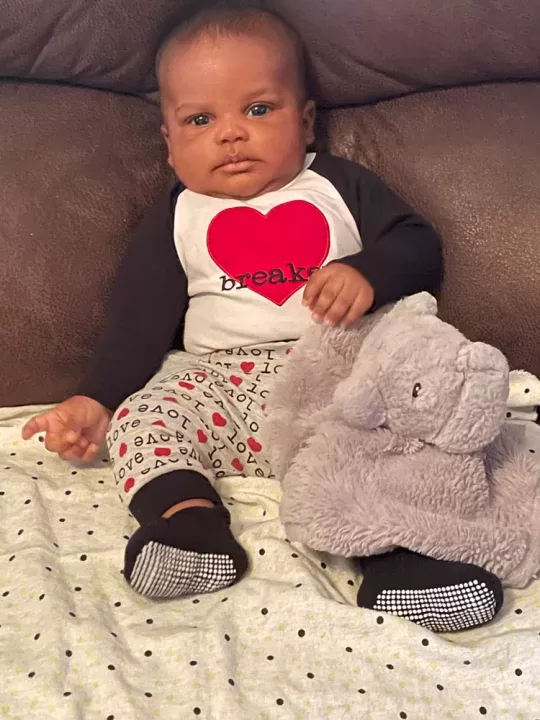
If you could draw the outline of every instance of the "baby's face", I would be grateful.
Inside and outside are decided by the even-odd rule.
[[[164,123],[163,130],[169,153],[168,161],[187,188],[195,192],[216,197],[248,199],[282,187],[294,179],[303,166],[307,144],[313,143],[314,104],[303,100],[296,74],[292,51],[279,42],[265,37],[204,37],[173,48],[164,57],[160,74]]]

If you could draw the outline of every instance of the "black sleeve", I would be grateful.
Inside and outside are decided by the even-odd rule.
[[[188,301],[187,280],[174,246],[173,222],[174,210],[180,187],[161,196],[138,226],[124,256],[117,274],[108,310],[106,327],[98,345],[97,353],[91,372],[81,384],[79,394],[91,397],[113,411],[127,397],[140,389],[156,373],[168,351],[172,348],[176,334],[186,312]]]
[[[371,171],[358,164],[328,155],[316,156],[311,168],[332,182],[345,201],[358,226],[363,249],[359,252],[335,261],[346,264],[358,270],[373,286],[375,293],[374,309],[421,291],[437,292],[441,286],[443,271],[442,244],[440,236],[426,220],[415,212]]]

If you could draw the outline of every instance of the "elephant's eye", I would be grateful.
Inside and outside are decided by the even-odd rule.
[[[420,383],[416,383],[413,388],[412,395],[412,397],[416,399],[419,395],[421,391],[422,387]]]

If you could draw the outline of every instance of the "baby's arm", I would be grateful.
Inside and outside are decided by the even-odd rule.
[[[174,247],[172,215],[176,195],[167,193],[154,206],[137,229],[123,259],[114,286],[105,331],[101,339],[92,371],[82,384],[78,394],[66,400],[58,406],[30,420],[21,433],[26,441],[39,432],[45,432],[45,447],[66,460],[80,459],[87,462],[92,460],[104,439],[112,413],[124,399],[142,387],[157,370],[165,355],[171,348],[187,306],[187,281]]]
[[[158,200],[136,230],[117,273],[109,306],[106,327],[99,343],[96,357],[90,373],[79,388],[79,394],[93,398],[112,411],[119,406],[124,399],[145,385],[160,366],[166,354],[172,347],[188,303],[187,280],[175,249],[173,230],[173,214],[177,193],[167,193]]]
[[[347,326],[369,311],[421,291],[437,292],[442,281],[442,249],[440,237],[428,222],[417,214],[376,175],[361,165],[328,155],[319,155],[310,167],[329,180],[340,194],[348,207],[357,225],[362,245],[362,251],[333,262],[311,276],[305,290],[304,299],[317,320],[324,320],[327,324]]]
[[[337,262],[353,267],[366,278],[374,289],[374,309],[422,291],[437,292],[442,280],[443,267],[441,238],[431,225],[422,217],[416,213],[378,177],[366,168],[358,165],[356,183],[357,205],[356,218],[363,247],[361,252],[341,259]]]

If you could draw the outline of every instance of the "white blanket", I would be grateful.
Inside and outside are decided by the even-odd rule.
[[[19,439],[21,425],[37,408],[0,410],[0,718],[75,720],[183,720],[196,717],[220,720],[426,719],[499,718],[534,720],[540,716],[540,580],[522,592],[507,592],[504,609],[492,625],[454,636],[435,636],[409,622],[354,607],[360,577],[348,562],[316,554],[286,542],[278,517],[279,487],[274,481],[235,478],[222,481],[219,488],[233,513],[233,527],[252,558],[251,572],[238,586],[214,595],[163,603],[151,603],[132,592],[121,577],[124,544],[135,525],[120,502],[107,461],[101,458],[90,468],[71,467],[48,453],[37,439],[26,444]],[[527,421],[531,450],[540,453],[540,428]]]

